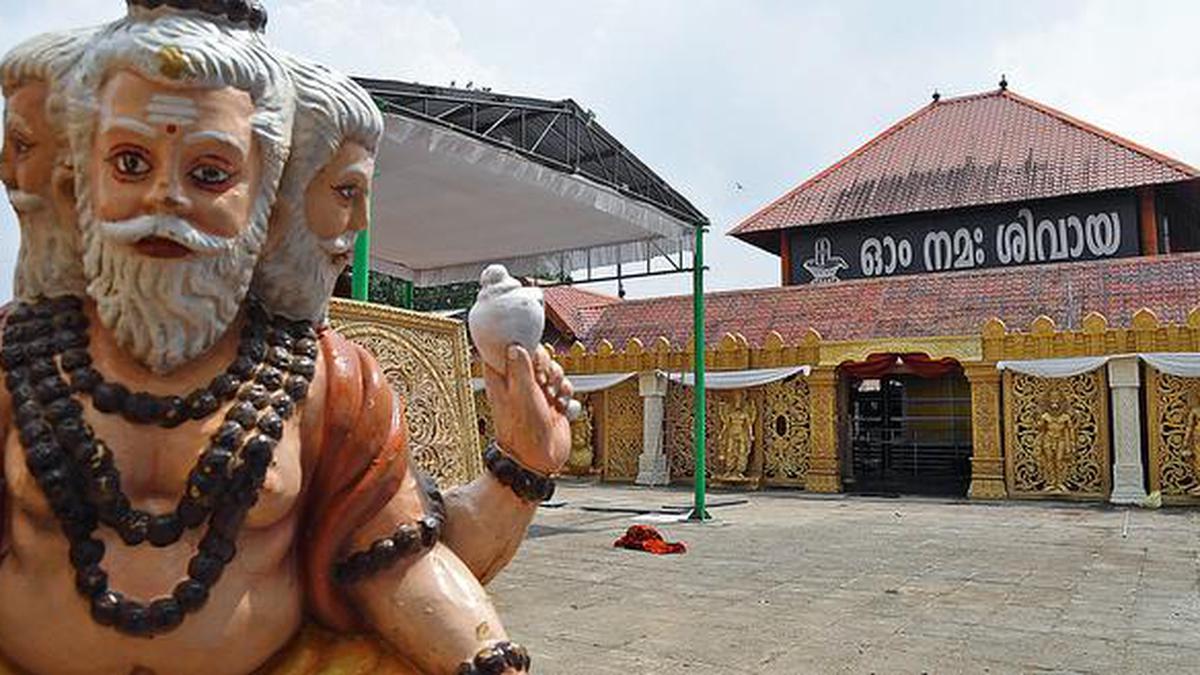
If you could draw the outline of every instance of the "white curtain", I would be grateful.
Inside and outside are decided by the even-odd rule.
[[[604,390],[617,385],[635,376],[638,373],[628,373],[589,375],[571,375],[567,376],[573,386],[575,392],[579,394],[586,394]],[[480,378],[472,378],[471,383],[474,393],[484,390],[484,380]]]
[[[1011,370],[1015,372],[1038,377],[1057,378],[1070,377],[1088,372],[1105,365],[1111,356],[1099,356],[1095,357],[1082,357],[1013,361],[999,361],[996,366],[1000,370]]]
[[[1194,378],[1200,377],[1200,353],[1148,353],[1139,355],[1141,359],[1160,372],[1175,376]]]
[[[748,388],[759,386],[782,380],[797,374],[802,374],[806,376],[811,372],[810,366],[732,371],[724,371],[706,372],[705,389],[722,390]],[[674,373],[669,375],[670,380],[675,383],[690,387],[694,386],[695,381],[694,374],[690,373]]]

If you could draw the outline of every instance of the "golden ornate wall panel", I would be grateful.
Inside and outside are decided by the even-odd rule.
[[[368,349],[376,357],[393,387],[404,397],[415,461],[436,479],[443,489],[468,482],[481,472],[480,443],[474,401],[470,384],[470,368],[465,327],[460,322],[373,304],[335,299],[331,307],[331,323],[342,335]]]
[[[643,406],[636,377],[603,391],[603,417],[600,425],[602,436],[602,478],[608,481],[632,481],[637,477],[639,459],[643,443]]]
[[[1149,445],[1149,474],[1151,491],[1161,490],[1165,502],[1191,504],[1200,503],[1200,379],[1179,377],[1159,372],[1147,366],[1147,433]]]
[[[665,403],[664,416],[664,451],[667,455],[670,468],[671,482],[686,483],[693,481],[695,467],[693,442],[694,410],[694,389],[671,382],[668,387]],[[713,452],[712,445],[717,437],[717,423],[715,399],[710,395],[706,400],[706,453]],[[712,478],[712,463],[706,456],[706,476]]]
[[[1069,378],[1040,378],[1008,371],[1004,377],[1006,473],[1009,494],[1014,497],[1036,498],[1041,497],[1089,499],[1106,499],[1110,493],[1111,467],[1108,422],[1107,388],[1103,368]]]
[[[474,399],[476,423],[476,428],[478,432],[478,445],[481,455],[491,440],[495,438],[495,425],[485,390],[481,390],[474,392]]]
[[[808,383],[801,377],[795,377],[789,380],[772,383],[763,387],[762,412],[762,446],[763,450],[762,473],[763,481],[770,485],[804,486],[810,465],[811,420]]]

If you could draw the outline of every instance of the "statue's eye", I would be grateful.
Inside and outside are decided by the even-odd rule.
[[[114,155],[110,160],[118,174],[123,177],[132,178],[139,178],[149,173],[152,167],[149,163],[141,154],[130,151],[123,151]]]
[[[358,197],[361,193],[361,192],[358,186],[353,184],[346,184],[333,187],[339,197],[346,201],[351,201]]]
[[[33,144],[26,141],[22,138],[18,136],[13,137],[12,143],[17,157],[22,157],[28,154],[34,148]]]
[[[222,185],[228,182],[232,177],[231,173],[225,170],[215,166],[207,164],[202,164],[192,169],[189,175],[194,181],[203,187],[214,187]]]

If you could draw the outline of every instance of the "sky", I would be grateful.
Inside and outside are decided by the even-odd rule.
[[[707,215],[713,224],[706,251],[710,291],[778,285],[779,259],[725,235],[736,223],[929,101],[934,89],[946,97],[994,89],[1004,73],[1011,89],[1193,165],[1200,166],[1200,49],[1195,48],[1200,2],[1114,2],[1094,0],[1020,1],[811,2],[750,0],[528,0],[504,3],[457,0],[268,0],[268,40],[287,50],[322,61],[349,74],[441,84],[473,82],[500,92],[556,99],[571,98],[595,112],[598,122]],[[121,0],[58,0],[48,3],[0,0],[0,52],[39,32],[105,22],[124,12]],[[9,297],[18,240],[15,217],[6,203],[0,205],[0,299]],[[628,298],[690,292],[690,278],[675,276],[627,282]],[[592,289],[614,293],[613,285],[599,284]]]

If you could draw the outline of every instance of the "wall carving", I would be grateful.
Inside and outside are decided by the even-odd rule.
[[[1107,390],[1103,368],[1069,378],[1040,378],[1012,372],[1005,372],[1006,430],[1006,445],[1009,449],[1006,465],[1009,493],[1013,496],[1032,497],[1107,498],[1110,490],[1110,450],[1108,434]]]
[[[664,408],[664,450],[667,454],[670,467],[670,476],[673,482],[687,483],[694,479],[695,468],[693,438],[694,411],[694,394],[693,389],[672,383],[668,387]],[[715,398],[711,395],[706,398],[706,439],[716,439],[716,417]],[[706,476],[711,477],[713,473],[711,461],[706,461]],[[710,453],[714,450],[706,446],[706,450]]]
[[[473,393],[476,415],[476,427],[478,431],[478,446],[481,454],[485,449],[489,442],[495,438],[495,426],[487,396],[483,389]]]
[[[718,430],[716,454],[717,480],[733,483],[744,482],[755,478],[751,470],[751,461],[756,441],[760,436],[757,432],[759,417],[757,397],[752,398],[747,395],[747,390],[738,389],[726,392],[711,392],[709,396],[716,394],[718,422]]]
[[[811,425],[809,391],[808,385],[804,378],[795,377],[789,380],[772,383],[763,387],[764,391],[762,413],[763,479],[766,484],[804,487],[810,464],[811,442]]]
[[[572,445],[570,454],[564,472],[574,475],[589,475],[595,473],[595,430],[594,417],[591,401],[591,395],[584,394],[575,396],[581,402],[582,410],[580,417],[571,423]]]
[[[1200,379],[1179,377],[1159,372],[1152,368],[1147,368],[1148,433],[1150,468],[1150,491],[1161,490],[1164,500],[1176,503],[1200,503]]]
[[[643,439],[643,405],[636,379],[632,379],[603,391],[603,420],[601,426],[603,437],[602,474],[605,481],[632,481],[636,478]]]
[[[469,482],[481,472],[480,445],[474,399],[471,393],[466,331],[460,322],[382,306],[335,299],[330,309],[332,325],[345,337],[363,346],[375,356],[392,386],[404,397],[414,459],[444,489]]]

